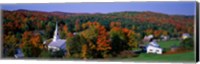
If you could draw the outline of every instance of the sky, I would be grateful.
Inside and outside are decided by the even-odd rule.
[[[196,2],[118,2],[106,3],[100,2],[102,3],[52,3],[34,4],[2,4],[1,7],[4,10],[14,10],[23,9],[30,10],[45,11],[50,12],[57,11],[64,12],[81,13],[109,13],[113,12],[130,11],[149,11],[161,13],[172,15],[196,15],[194,14],[196,11]]]

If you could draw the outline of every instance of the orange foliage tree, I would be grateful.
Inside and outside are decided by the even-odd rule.
[[[41,52],[41,48],[43,48],[42,45],[42,43],[41,38],[39,34],[33,34],[33,32],[29,31],[25,31],[22,36],[22,42],[20,46],[22,49],[22,50],[24,53],[26,57],[38,57],[39,56]]]
[[[88,22],[82,25],[85,29],[82,33],[81,31],[81,35],[85,38],[88,43],[87,42],[87,47],[89,47],[88,50],[94,50],[100,53],[105,53],[101,56],[105,56],[105,54],[108,54],[106,52],[111,49],[109,40],[108,36],[109,36],[104,26],[103,26],[99,23],[95,21],[96,22]],[[87,27],[89,28],[86,28]]]

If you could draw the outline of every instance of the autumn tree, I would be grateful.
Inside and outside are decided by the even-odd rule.
[[[128,44],[130,47],[130,49],[137,48],[138,48],[140,37],[141,37],[140,34],[126,28],[123,28],[122,30],[127,38],[128,38]]]
[[[150,35],[153,34],[153,29],[150,28],[150,29],[145,30],[146,35]]]
[[[155,30],[153,33],[154,37],[157,38],[158,38],[162,35],[163,31],[161,30]]]
[[[110,38],[111,42],[111,46],[112,48],[111,52],[114,56],[118,54],[119,52],[124,50],[127,49],[128,49],[128,44],[125,42],[127,42],[125,34],[122,32],[122,30],[121,26],[119,22],[112,22],[110,25],[111,29],[109,33],[111,40]]]
[[[25,56],[28,57],[38,57],[39,56],[41,52],[42,44],[41,38],[39,34],[34,34],[36,35],[32,34],[34,32],[28,31],[27,31],[23,33],[22,38],[22,42],[20,46],[22,48],[22,52],[23,51]]]
[[[16,37],[15,35],[9,34],[10,35],[6,35],[4,36],[3,47],[3,55],[7,57],[13,57],[15,53],[16,48],[18,48],[18,45],[19,41]]]
[[[80,23],[78,22],[81,22],[77,19],[75,22],[75,30],[76,32],[80,30]]]
[[[98,36],[98,29],[95,27],[95,25],[94,25],[95,23],[92,22],[87,22],[85,25],[87,26],[88,28],[85,28],[85,30],[80,33],[80,34],[83,38],[82,39],[84,39],[86,42],[85,42],[88,48],[86,49],[92,52],[86,52],[87,56],[91,54],[92,55],[92,54],[97,54],[96,48],[97,49],[97,43],[96,42],[97,42],[97,36]],[[96,24],[96,26],[99,26],[99,24]],[[94,58],[96,55],[93,55]],[[95,53],[96,52],[96,53]]]

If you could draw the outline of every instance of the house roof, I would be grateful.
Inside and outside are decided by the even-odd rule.
[[[190,34],[186,33],[185,33],[181,36],[185,36],[190,37]]]
[[[157,45],[157,43],[153,41],[154,42],[150,42],[148,46],[159,47],[160,47],[158,43]]]
[[[189,35],[191,34],[185,33],[183,34],[182,35],[183,40],[184,39],[192,37]]]
[[[22,50],[18,48],[17,50],[16,48],[16,52],[18,52],[14,55],[15,57],[16,58],[20,58],[24,57],[24,55],[22,51],[20,51]]]
[[[55,41],[51,41],[49,45],[47,46],[52,46],[59,47],[59,48],[63,45],[65,45],[66,40],[64,39],[59,39]]]
[[[146,36],[150,39],[154,37],[153,35],[152,35]]]

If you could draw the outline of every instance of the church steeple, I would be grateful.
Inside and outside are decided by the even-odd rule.
[[[56,21],[56,25],[53,38],[53,41],[55,41],[59,39],[58,30],[58,26]]]

